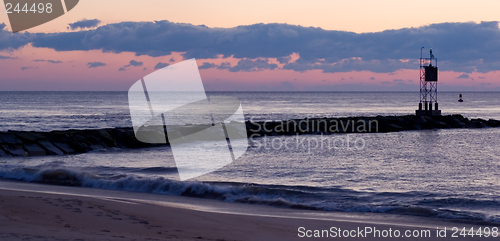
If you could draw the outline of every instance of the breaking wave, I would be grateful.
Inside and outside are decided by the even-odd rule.
[[[60,168],[17,168],[9,170],[0,170],[0,179],[47,184],[139,192],[213,199],[222,201],[266,205],[297,209],[350,212],[364,212],[385,213],[442,218],[471,222],[484,223],[500,223],[500,216],[474,211],[475,207],[480,207],[484,209],[488,207],[498,207],[500,202],[482,197],[465,197],[441,196],[436,194],[420,192],[402,192],[404,193],[359,191],[337,187],[325,187],[266,185],[250,183],[226,182],[209,182],[189,181],[185,182],[159,177],[148,177],[132,174],[97,175],[89,172]],[[172,172],[174,168],[159,167],[127,170],[141,172]],[[446,208],[441,207],[446,203]]]

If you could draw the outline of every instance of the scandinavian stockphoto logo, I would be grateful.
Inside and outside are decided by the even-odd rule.
[[[247,132],[241,102],[236,98],[228,96],[213,96],[207,97],[198,69],[195,59],[190,59],[158,70],[146,76],[132,85],[128,93],[129,107],[135,135],[138,140],[145,143],[170,144],[181,181],[197,177],[212,172],[229,164],[244,154],[248,147]]]
[[[79,0],[4,0],[6,10],[11,26],[11,28],[14,33],[28,29],[45,23],[55,19],[63,15],[73,9],[78,4]]]

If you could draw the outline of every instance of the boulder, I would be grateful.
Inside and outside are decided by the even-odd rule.
[[[92,144],[94,145],[90,145],[90,149],[93,151],[103,150],[106,149],[104,146],[97,144]]]
[[[13,156],[28,156],[28,152],[25,150],[24,150],[22,145],[1,145],[2,148],[8,153]]]
[[[87,137],[87,138],[90,142],[90,146],[94,151],[95,149],[91,146],[102,146],[102,148],[106,148],[108,147],[105,142],[98,137],[98,135],[94,136],[92,135]]]
[[[84,153],[92,150],[90,147],[91,143],[84,137],[80,135],[75,135],[73,139],[67,142],[66,143],[73,149],[78,153]]]
[[[38,140],[42,140],[45,139],[45,136],[40,133],[32,132],[18,132],[14,134],[17,137],[21,140],[25,142],[34,142]]]
[[[472,119],[471,121],[470,119],[469,126],[467,127],[472,128],[482,128],[489,127],[485,124],[484,120],[480,119]]]
[[[9,155],[1,149],[0,150],[0,157],[6,157],[11,156]]]
[[[446,116],[446,123],[452,128],[465,128],[467,127],[465,123],[463,123],[460,119],[455,116]]]
[[[494,127],[500,127],[500,121],[492,119],[490,119],[487,121],[489,126]]]
[[[18,139],[15,135],[6,133],[0,133],[0,144],[22,144],[22,141]]]
[[[76,153],[74,149],[70,147],[71,146],[65,143],[53,143],[54,145],[65,153],[68,154],[72,154]]]
[[[32,143],[28,143],[30,144],[24,144],[25,151],[26,149],[27,151],[29,156],[42,156],[46,155],[46,151],[41,147],[36,144]]]
[[[445,129],[450,128],[452,127],[448,124],[444,122],[440,121],[435,121],[435,126],[438,128]]]
[[[404,129],[404,128],[398,125],[394,124],[389,124],[389,130],[392,131],[403,131]]]
[[[51,155],[62,155],[65,153],[62,151],[50,142],[48,141],[40,141],[37,143],[44,148],[50,156]]]
[[[100,139],[104,141],[107,146],[112,147],[116,147],[117,145],[114,139],[108,132],[104,130],[101,130],[98,132],[102,138]]]

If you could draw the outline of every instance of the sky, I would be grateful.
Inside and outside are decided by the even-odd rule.
[[[499,1],[435,1],[430,4],[418,4],[408,1],[332,1],[322,0],[300,1],[281,0],[267,1],[210,1],[194,0],[186,1],[144,0],[83,0],[73,9],[57,19],[22,32],[12,33],[4,6],[0,7],[0,90],[65,90],[126,91],[135,81],[160,68],[188,59],[196,58],[206,90],[228,91],[418,91],[419,78],[418,63],[420,48],[424,47],[425,55],[431,47],[439,62],[439,90],[458,91],[500,91],[500,56]]]

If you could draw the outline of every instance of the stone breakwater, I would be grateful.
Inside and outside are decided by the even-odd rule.
[[[344,118],[320,118],[298,119],[282,121],[246,122],[247,136],[253,138],[270,135],[274,136],[281,135],[313,134],[358,133],[394,132],[411,130],[462,128],[477,128],[500,127],[500,120],[468,119],[460,115],[436,116],[423,116],[407,115],[405,116],[348,117]],[[46,132],[32,132],[16,131],[0,132],[0,157],[19,156],[33,156],[56,155],[75,154],[112,148],[131,149],[165,145],[166,144],[149,144],[138,141],[132,128],[111,128],[113,129],[56,131]]]

